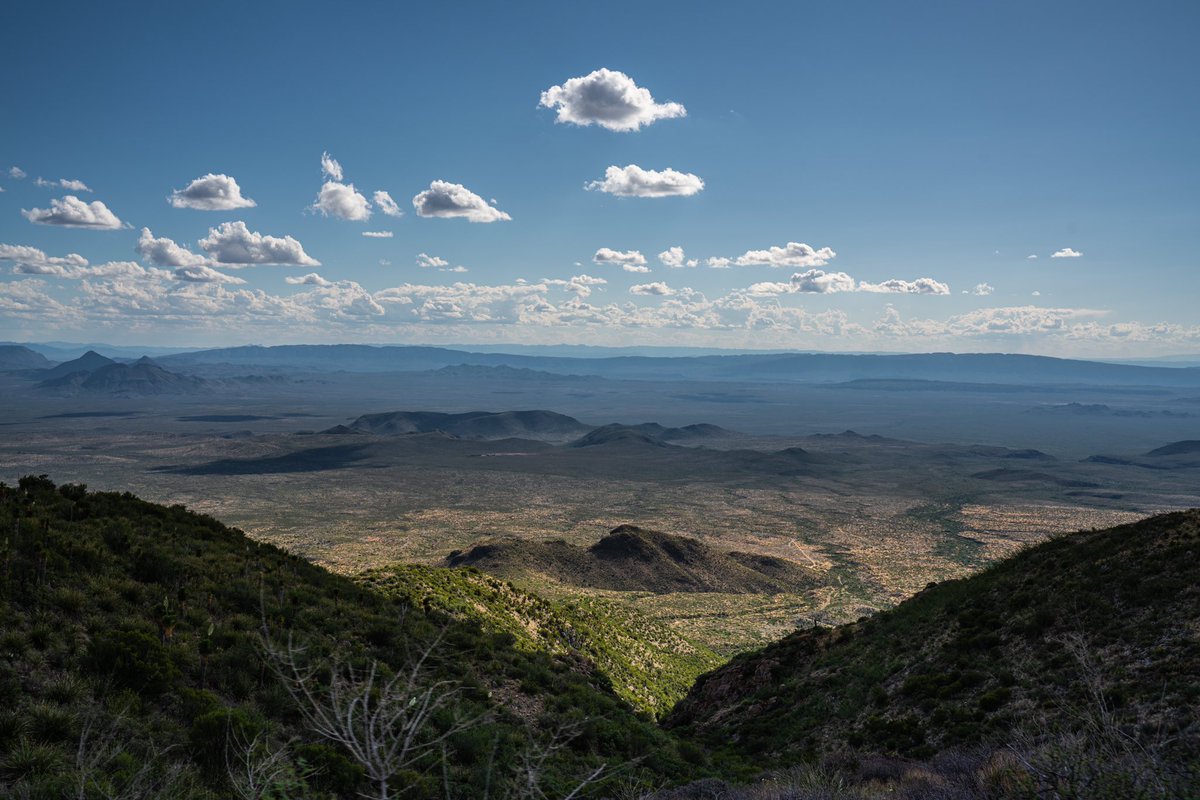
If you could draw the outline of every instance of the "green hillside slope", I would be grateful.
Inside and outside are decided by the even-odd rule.
[[[44,478],[24,478],[18,487],[0,487],[0,796],[36,798],[167,797],[176,798],[315,797],[480,797],[488,784],[496,797],[530,755],[552,750],[539,771],[539,786],[554,797],[604,764],[625,765],[622,780],[681,778],[692,770],[673,740],[637,715],[609,689],[607,680],[586,663],[513,648],[508,638],[409,604],[398,592],[386,597],[183,508],[149,504],[127,494],[86,492],[81,486],[56,486]],[[418,673],[418,687],[431,687],[444,701],[414,738],[432,746],[392,778],[384,795],[346,748],[320,736],[279,677],[278,660],[268,658],[259,635],[265,619],[278,647],[290,635],[307,653],[297,657],[317,668],[312,685],[323,698],[336,658],[363,671],[376,662],[379,679],[365,696],[373,708],[386,696],[380,687],[441,637]],[[231,776],[246,772],[244,761],[270,773],[272,783],[246,795]],[[397,713],[410,716],[422,694],[398,695]]]
[[[583,595],[566,602],[545,600],[472,568],[442,568],[402,565],[368,572],[359,577],[362,584],[386,596],[403,596],[418,605],[478,622],[487,629],[507,634],[519,649],[585,659],[609,679],[615,692],[637,709],[655,717],[667,712],[689,689],[697,676],[720,665],[723,659],[705,647],[691,643],[665,626],[646,619],[626,606]]]
[[[1123,753],[1167,764],[1180,780],[1197,780],[1200,735],[1200,511],[1161,515],[1135,524],[1061,537],[1031,548],[975,576],[932,586],[894,609],[842,628],[801,631],[763,650],[742,656],[702,678],[666,721],[680,735],[695,736],[716,749],[753,756],[759,764],[783,764],[824,753],[851,750],[927,758],[946,751],[1084,742],[1088,749],[1061,756],[1064,763],[1099,762]]]

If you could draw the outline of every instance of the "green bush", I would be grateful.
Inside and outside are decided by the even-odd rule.
[[[92,643],[87,657],[92,672],[111,678],[115,685],[149,695],[156,695],[166,690],[179,675],[179,671],[166,648],[154,637],[139,630],[118,630],[100,634]]]

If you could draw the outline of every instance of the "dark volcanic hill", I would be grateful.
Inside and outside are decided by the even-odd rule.
[[[1149,457],[1155,457],[1185,455],[1200,454],[1200,440],[1185,440],[1172,443],[1152,450],[1146,454]]]
[[[602,446],[633,447],[669,447],[668,443],[661,438],[653,434],[634,427],[613,424],[597,428],[567,445],[573,448],[582,448]]]
[[[464,438],[479,439],[494,439],[517,438],[545,441],[560,441],[578,436],[592,428],[571,417],[544,410],[499,412],[472,412],[457,414],[434,412],[411,412],[405,411],[362,415],[347,427],[355,432],[389,435],[441,432]],[[329,432],[344,432],[334,429]]]
[[[38,384],[39,388],[60,392],[105,394],[119,396],[136,396],[179,394],[188,394],[205,390],[208,386],[207,380],[175,373],[164,369],[149,358],[145,357],[132,364],[109,363],[91,371],[74,371],[64,376],[45,380]]]
[[[976,479],[1006,483],[1023,483],[1046,484],[1068,488],[1096,488],[1100,485],[1092,481],[1065,478],[1038,470],[1001,468],[972,473],[971,477]]]
[[[1029,549],[972,577],[933,585],[897,608],[841,628],[803,630],[702,677],[667,720],[671,727],[717,747],[755,756],[761,766],[846,747],[911,756],[927,756],[948,749],[1042,740],[1068,747],[1076,734],[1120,743],[1108,758],[1129,748],[1139,754],[1154,753],[1182,764],[1200,751],[1200,715],[1196,715],[1200,650],[1196,629],[1200,606],[1200,510],[1158,516],[1131,525],[1064,536]]]
[[[1125,465],[1157,470],[1200,469],[1200,440],[1183,440],[1168,444],[1138,456],[1096,455],[1085,458],[1084,462]]]
[[[54,363],[41,354],[26,347],[18,345],[0,345],[0,371],[46,369],[52,367]]]
[[[533,542],[507,538],[479,543],[469,549],[452,553],[446,560],[447,566],[470,566],[503,577],[542,575],[572,586],[623,591],[648,591],[660,594],[675,592],[775,593],[804,591],[818,584],[818,576],[796,562],[750,553],[719,550],[697,539],[649,530],[631,525],[621,525],[587,549],[563,541]]]
[[[74,373],[91,373],[97,369],[118,363],[94,351],[90,350],[83,355],[76,359],[64,362],[41,374],[43,383],[68,376]]]

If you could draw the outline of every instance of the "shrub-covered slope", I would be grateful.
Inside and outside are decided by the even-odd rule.
[[[404,597],[421,606],[479,622],[486,629],[507,634],[519,649],[585,659],[609,679],[615,692],[639,710],[658,717],[666,712],[688,691],[697,676],[718,666],[724,660],[707,648],[688,641],[665,626],[645,618],[623,605],[583,595],[563,603],[546,600],[472,568],[449,569],[401,564],[363,574],[359,581],[381,594]]]
[[[236,796],[228,771],[241,758],[279,761],[276,792],[258,797],[350,797],[373,788],[349,752],[314,732],[266,659],[259,635],[264,620],[282,643],[290,632],[327,683],[332,658],[364,667],[377,661],[382,680],[442,635],[422,673],[459,688],[417,737],[434,737],[462,719],[491,716],[455,734],[391,782],[391,797],[478,797],[489,782],[497,793],[525,752],[537,752],[539,738],[566,727],[574,735],[544,764],[542,783],[552,797],[601,764],[630,764],[624,775],[685,776],[690,769],[673,740],[633,712],[587,664],[512,648],[509,638],[412,606],[399,592],[387,597],[184,509],[146,503],[128,494],[91,493],[78,486],[56,487],[46,478],[25,478],[18,487],[0,487],[0,797],[118,797],[226,798]]]
[[[849,748],[920,757],[951,749],[1081,737],[1110,740],[1131,751],[1154,754],[1176,764],[1194,763],[1200,739],[1200,510],[1154,517],[1136,524],[1061,537],[1027,550],[975,576],[932,586],[894,609],[842,628],[805,630],[703,676],[666,722],[678,732],[735,752],[757,755],[761,763],[786,763],[802,756]]]

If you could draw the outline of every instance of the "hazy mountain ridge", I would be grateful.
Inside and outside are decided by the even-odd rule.
[[[0,371],[31,370],[49,369],[54,366],[54,362],[48,359],[42,354],[21,345],[0,345]]]
[[[1200,386],[1200,369],[1144,366],[1011,354],[963,354],[941,353],[889,355],[848,355],[832,353],[794,353],[681,356],[614,356],[591,358],[495,353],[480,353],[435,347],[348,345],[286,345],[271,347],[251,346],[205,350],[162,357],[165,364],[224,364],[324,371],[422,371],[461,366],[501,366],[560,374],[646,380],[687,380],[840,383],[864,380],[942,381],[957,384],[1104,384],[1117,385]]]
[[[77,392],[118,396],[139,396],[173,394],[191,394],[211,390],[211,384],[203,379],[171,372],[162,368],[146,356],[131,364],[112,362],[91,367],[75,362],[68,362],[51,371],[61,373],[56,377],[48,378],[38,384],[38,388],[58,392]],[[95,359],[88,361],[79,360],[85,364],[96,363]],[[64,368],[71,368],[64,374],[60,371]]]

